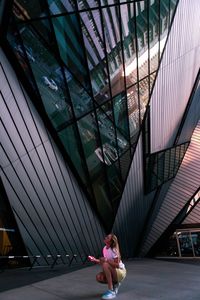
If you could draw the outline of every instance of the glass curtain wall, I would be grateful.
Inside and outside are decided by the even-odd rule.
[[[177,229],[169,239],[169,240],[165,242],[165,249],[161,250],[160,253],[157,253],[158,256],[164,256],[175,257],[184,258],[188,257],[199,258],[200,256],[200,228],[189,228],[187,229]]]
[[[105,0],[65,0],[33,1],[15,0],[13,6],[13,17],[10,23],[7,38],[23,71],[38,95],[43,107],[69,158],[73,164],[80,179],[89,194],[92,205],[98,212],[107,228],[111,227],[115,217],[138,137],[161,56],[164,47],[177,0],[145,0],[141,1]]]

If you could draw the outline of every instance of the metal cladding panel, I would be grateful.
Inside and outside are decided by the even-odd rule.
[[[200,66],[200,28],[199,24],[200,16],[200,0],[180,0],[177,9],[173,24],[166,45],[156,81],[150,102],[151,126],[151,152],[156,152],[172,146],[185,109],[187,105],[190,94]]]
[[[89,253],[97,253],[102,246],[101,241],[104,236],[104,231],[73,176],[68,168],[55,144],[52,140],[43,123],[16,77],[3,53],[0,48],[0,73],[1,77],[0,88],[0,110],[1,124],[0,128],[1,140],[1,154],[0,159],[1,167],[1,176],[10,204],[12,208],[23,240],[29,254],[36,255],[77,254],[79,260],[81,255],[86,255]]]
[[[182,224],[195,224],[200,223],[200,201],[198,201],[198,202],[189,214],[184,220]]]
[[[141,233],[143,232],[147,215],[152,203],[154,192],[145,197],[143,191],[143,162],[141,137],[140,137],[134,156],[124,190],[113,228],[113,232],[115,232],[119,238],[121,245],[122,254],[127,257],[132,257],[136,255],[137,248],[141,238]]]
[[[200,182],[200,171],[199,173],[200,165],[200,122],[199,122],[193,134],[190,144],[175,178],[172,183],[155,218],[150,231],[143,245],[141,253],[145,255],[161,235],[164,231],[171,223],[177,215],[189,200],[196,193],[199,188]]]
[[[187,118],[184,123],[184,125],[181,131],[181,134],[178,140],[179,144],[183,143],[190,140],[191,134],[193,131],[200,117],[199,118],[200,114],[200,74],[199,77],[199,82],[198,82],[194,96],[192,98],[192,102],[189,109],[187,116]]]

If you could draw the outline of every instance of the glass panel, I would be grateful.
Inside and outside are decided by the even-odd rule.
[[[59,0],[54,1],[50,0],[47,0],[49,8],[50,14],[54,15],[59,14],[65,13],[68,12],[72,12],[76,10],[76,7],[75,0],[74,1],[66,0],[67,1]]]
[[[87,180],[88,176],[87,175],[85,161],[82,159],[83,155],[80,150],[80,139],[78,135],[77,130],[74,125],[72,125],[59,132],[58,134],[68,154],[68,155],[72,161],[75,168],[77,172],[81,178],[83,182],[87,187]]]
[[[146,110],[146,105],[148,104],[149,98],[149,79],[148,77],[139,82],[139,93],[140,101],[140,105],[141,121],[143,118],[144,114]]]
[[[180,247],[181,255],[183,257],[193,256],[192,244],[190,234],[189,232],[183,232],[178,235]]]
[[[122,64],[123,64],[122,57],[122,52],[120,40],[120,36],[119,15],[119,7],[117,6],[115,7],[110,7],[103,9],[102,10],[103,20],[104,32],[106,47],[108,65],[110,80],[112,96],[114,96],[119,93],[125,89],[124,84],[124,78],[122,75],[123,71]]]
[[[75,79],[90,93],[89,83],[89,79],[87,76],[87,62],[85,59],[81,30],[79,23],[78,16],[75,14],[70,14],[70,15],[54,18],[52,20],[54,29],[56,36],[57,44],[59,49],[60,55],[63,61],[66,65]]]
[[[200,256],[200,232],[191,232],[191,235],[193,243],[194,250],[195,256]]]
[[[107,176],[108,170],[106,167],[107,166],[111,167],[114,162],[118,159],[116,148],[113,147],[109,142],[109,137],[106,136],[106,126],[100,127],[101,136],[102,142],[98,134],[98,129],[96,125],[96,121],[94,113],[86,116],[79,121],[78,122],[78,126],[84,150],[84,154],[89,172],[91,185],[92,185],[96,200],[96,205],[105,223],[106,221],[105,213],[107,217],[109,213],[112,219],[113,210],[112,205],[110,202],[112,198],[111,198],[109,193],[110,189],[109,185],[112,178]],[[98,111],[98,122],[103,121]],[[112,173],[116,174],[116,170]],[[104,124],[104,122],[101,123]]]
[[[180,146],[177,146],[175,149],[175,155],[174,170],[174,176],[175,176],[178,170],[180,163]]]
[[[97,112],[98,124],[100,124],[99,129],[102,143],[102,147],[104,158],[106,165],[106,172],[108,180],[110,194],[111,196],[110,200],[112,204],[113,209],[117,209],[119,197],[121,193],[122,183],[120,179],[119,155],[122,151],[122,149],[119,145],[118,135],[122,138],[118,133],[117,136],[117,141],[116,138],[115,131],[112,123],[111,123],[109,118],[98,109]],[[108,114],[108,109],[107,112]]]
[[[136,2],[137,9],[139,13],[137,16],[136,20],[137,26],[137,33],[138,53],[138,61],[139,75],[139,79],[140,79],[148,75],[149,70],[148,69],[148,13],[147,15],[148,7],[148,1],[146,0],[145,1],[141,1],[137,3]]]
[[[158,153],[158,164],[157,173],[158,185],[162,184],[164,180],[164,160],[165,156],[164,154],[166,153],[160,152],[162,153]]]
[[[79,82],[77,81],[72,77],[68,80],[68,84],[69,92],[73,106],[75,114],[77,118],[86,113],[92,109],[93,109],[93,102],[91,98],[85,89],[81,86]]]
[[[129,4],[121,6],[122,23],[123,27],[122,26],[123,44],[124,59],[125,67],[125,72],[123,72],[123,77],[125,73],[126,79],[126,86],[128,87],[135,83],[137,79],[137,67],[136,50],[135,29],[135,23],[134,4],[132,3]]]
[[[129,127],[128,120],[127,109],[126,105],[127,105],[126,99],[124,94],[120,94],[113,99],[114,115],[115,122],[116,126],[124,136],[128,139],[129,139]]]
[[[167,181],[169,177],[170,161],[170,157],[171,153],[170,150],[167,150],[165,153],[165,157],[164,172],[164,181]]]
[[[34,64],[36,60],[35,57],[35,53],[33,56],[31,46],[25,47],[21,39],[18,29],[15,24],[9,24],[9,31],[7,35],[8,40],[12,48],[16,58],[22,69],[22,70],[28,79],[35,91],[36,91],[36,88],[34,79],[31,73],[31,70],[30,65]],[[30,37],[32,41],[33,35],[30,31]]]
[[[134,86],[128,89],[127,92],[128,109],[129,119],[129,124],[131,140],[131,144],[133,144],[135,141],[136,140],[139,129],[140,124],[139,115],[138,96],[138,89],[137,85],[134,85]]]
[[[46,15],[46,10],[47,6],[45,4],[44,6],[44,1],[40,1],[38,0],[30,1],[18,0],[13,2],[13,14],[16,18],[17,21],[22,21],[27,20],[41,16],[41,15],[44,16]]]
[[[93,179],[97,177],[99,173],[103,171],[103,165],[102,163],[106,163],[106,161],[104,162],[104,158],[102,154],[101,147],[101,143],[100,138],[98,134],[98,130],[94,113],[93,113],[86,116],[78,121],[78,126],[81,139],[83,145],[86,162],[87,164],[91,179],[93,182]]]
[[[169,0],[170,10],[170,22],[171,22],[173,17],[174,11],[176,7],[178,0]]]
[[[184,146],[185,145],[180,145],[173,148],[160,152],[152,154],[146,158],[146,175],[147,189],[149,193],[150,189],[151,188],[155,188],[175,176],[181,163],[180,150],[180,148]]]
[[[165,44],[168,32],[169,26],[169,1],[171,0],[162,0],[160,3],[160,58],[163,51]]]
[[[102,110],[98,109],[97,112],[98,119],[99,129],[101,133],[102,141],[109,141],[110,145],[112,145],[116,149],[118,145],[118,151],[120,154],[126,150],[124,149],[128,146],[128,142],[127,141],[121,133],[116,128],[116,132],[113,124],[114,123],[110,121],[113,119],[111,108],[109,111],[110,106],[108,105],[102,107],[105,112],[106,110],[106,114],[102,113]]]
[[[151,172],[150,179],[151,184],[150,185],[151,190],[155,189],[157,186],[157,157],[155,156],[151,156],[149,162],[149,167]]]
[[[152,90],[154,82],[156,75],[157,72],[154,72],[154,73],[150,75],[150,95],[152,92]]]
[[[106,65],[105,54],[105,50],[104,46],[102,29],[100,15],[99,10],[95,10],[91,11],[88,11],[80,14],[81,18],[81,25],[83,33],[83,36],[89,69],[93,94],[96,101],[100,104],[110,98],[110,92],[108,82],[108,75]]]
[[[186,149],[185,148],[185,144],[184,144],[180,146],[180,160],[182,160],[185,154]]]
[[[17,57],[20,57],[19,61],[24,68],[23,68],[26,72],[29,71],[28,64],[30,66],[39,90],[44,107],[55,128],[59,128],[62,124],[68,122],[72,117],[71,105],[67,90],[64,81],[68,79],[64,79],[62,72],[57,72],[62,69],[58,64],[56,59],[45,45],[41,41],[38,37],[36,31],[32,30],[31,26],[23,27],[23,30],[21,30],[21,39],[23,43],[20,44],[18,39],[12,41]],[[30,63],[26,63],[27,60]]]
[[[67,90],[66,83],[70,82],[71,78],[67,71],[59,65],[57,60],[47,48],[46,49],[39,39],[36,39],[31,45],[36,57],[36,61],[32,67],[32,69],[45,109],[55,128],[59,128],[63,124],[65,124],[71,120],[72,114],[71,101]],[[30,45],[30,36],[28,30],[22,32],[22,37],[25,45]]]
[[[171,148],[173,149],[170,149],[170,159],[169,174],[169,178],[172,178],[174,173],[174,169],[175,157],[175,148]]]
[[[123,52],[125,68],[125,72],[123,70],[122,75],[122,80],[125,73],[126,82],[126,85],[129,86],[134,83],[135,83],[137,77],[135,76],[136,74],[136,69],[134,73],[134,70],[136,67],[135,51],[133,51],[135,48],[135,39],[134,24],[135,26],[134,19],[134,9],[133,4],[128,4],[130,5],[120,5],[121,23],[122,38],[123,48]]]
[[[149,8],[149,33],[150,53],[150,73],[151,73],[156,70],[157,70],[158,66],[159,56],[159,3],[160,1],[159,0],[155,0]]]

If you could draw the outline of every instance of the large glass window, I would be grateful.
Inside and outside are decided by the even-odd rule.
[[[30,96],[41,112],[41,117],[45,113],[49,121],[49,126],[61,141],[63,154],[68,160],[73,170],[89,195],[91,203],[95,206],[105,225],[110,228],[115,217],[139,134],[158,67],[161,54],[164,48],[177,0],[156,0],[152,1],[144,0],[137,1],[115,0],[88,0],[64,1],[58,0],[28,1],[18,0],[13,2],[13,17],[10,23],[9,30],[7,37],[22,71],[31,85],[38,97],[33,96],[30,90]],[[176,172],[178,165],[174,161],[179,161],[185,152],[181,149],[169,151],[163,160],[161,155],[152,161],[149,157],[149,164],[153,166],[155,173],[152,177],[156,186]],[[168,170],[163,172],[161,162],[169,165]]]

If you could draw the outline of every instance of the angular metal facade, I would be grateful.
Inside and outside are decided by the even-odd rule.
[[[24,242],[28,255],[40,255],[45,256],[50,255],[54,256],[58,254],[63,255],[67,262],[66,254],[72,255],[76,254],[79,261],[90,253],[97,253],[101,247],[101,241],[104,235],[104,230],[88,203],[83,193],[80,189],[57,148],[45,127],[28,96],[21,85],[2,51],[1,52],[1,99],[0,103],[1,119],[1,177],[20,232]]]
[[[44,27],[53,26],[58,39],[59,33],[56,29],[62,22],[67,26],[72,23],[77,25],[70,37],[76,45],[75,33],[88,18],[94,20],[89,26],[95,25],[93,12],[104,13],[104,26],[102,32],[108,43],[103,43],[107,50],[106,72],[102,76],[101,63],[97,70],[99,81],[110,87],[108,97],[93,93],[98,86],[94,84],[88,88],[86,79],[92,68],[91,61],[95,65],[94,49],[89,46],[87,40],[92,32],[87,32],[87,25],[83,26],[85,37],[84,42],[88,47],[88,53],[79,53],[79,48],[73,53],[69,47],[65,60],[70,63],[70,57],[76,55],[80,60],[82,54],[87,60],[87,69],[78,70],[70,65],[77,73],[70,77],[69,67],[62,66],[55,75],[64,79],[65,85],[61,88],[55,79],[49,83],[50,74],[46,66],[48,62],[51,67],[60,54],[64,55],[61,44],[55,49],[61,53],[55,58],[47,48],[55,46],[53,36],[51,45],[46,45],[46,54],[40,53],[31,53],[30,48],[16,48],[10,34],[9,38],[15,52],[31,83],[30,89],[35,92],[30,96],[21,83],[21,77],[17,70],[12,68],[13,58],[6,53],[4,44],[0,53],[1,67],[0,98],[1,130],[1,177],[23,241],[29,255],[41,255],[45,257],[49,254],[76,255],[79,262],[89,254],[99,255],[104,235],[108,229],[114,231],[119,238],[123,257],[145,256],[183,206],[178,202],[174,207],[166,201],[171,188],[175,189],[179,174],[159,190],[146,195],[144,191],[144,137],[141,131],[142,120],[146,118],[144,111],[140,110],[138,127],[136,126],[137,138],[132,139],[130,134],[130,115],[136,118],[136,113],[126,106],[131,95],[136,95],[139,102],[144,100],[144,86],[149,87],[145,102],[150,112],[150,126],[147,131],[152,152],[163,150],[174,145],[178,131],[182,128],[178,143],[189,142],[200,115],[199,89],[197,87],[195,106],[189,107],[183,124],[181,123],[199,70],[200,63],[199,59],[200,35],[199,23],[200,15],[200,4],[198,0],[180,0],[176,12],[163,55],[159,52],[161,63],[157,74],[155,69],[151,72],[151,64],[149,58],[147,69],[144,64],[141,70],[138,66],[134,83],[127,87],[127,78],[123,77],[123,88],[117,95],[112,84],[111,69],[115,74],[119,60],[114,63],[119,53],[127,53],[122,55],[123,69],[128,61],[128,52],[123,52],[123,44],[119,44],[118,52],[113,52],[117,56],[108,57],[110,47],[114,45],[116,36],[106,33],[107,28],[113,28],[117,12],[119,17],[126,16],[127,8],[132,6],[130,13],[137,15],[137,11],[145,11],[145,3],[150,8],[157,3],[159,9],[161,1],[132,1],[128,4],[120,1],[100,5],[93,1],[94,7],[86,7],[87,1],[77,2],[76,10],[80,12],[78,18],[74,11],[69,11],[67,20],[63,20],[64,11],[55,12],[60,16],[48,15],[55,10],[59,1],[52,1],[48,13],[40,20],[26,20],[22,19],[17,22],[29,27],[31,22],[42,23]],[[80,155],[77,162],[76,151],[74,161],[81,176],[89,190],[85,191],[84,187],[70,169],[71,163],[64,154],[63,147],[57,146],[52,136],[51,128],[43,116],[46,110],[51,116],[57,132],[65,131],[63,138],[68,154],[72,155],[74,146]],[[103,146],[113,139],[105,140],[105,132],[100,130],[105,125],[113,131],[116,148],[118,152],[116,161],[110,165],[106,159]],[[85,155],[86,145],[95,156],[100,168],[92,180],[99,179],[105,184],[99,195],[97,180],[95,184],[96,193],[90,174],[85,177],[90,156]],[[42,68],[46,67],[47,77],[42,72],[38,75],[41,80],[33,77],[38,71],[35,60],[39,60],[39,58],[47,56],[49,61],[40,61]],[[77,92],[82,100],[93,105],[92,109],[86,104],[87,110],[82,112],[77,102],[70,101],[77,98]],[[92,130],[100,144],[95,148],[89,144],[93,139],[89,131],[96,121],[96,130]],[[62,96],[72,99],[68,102],[74,112],[71,116],[71,109],[66,114],[66,106],[58,106],[64,103]],[[119,156],[121,133],[130,146],[122,151]],[[173,14],[168,13],[168,18],[163,18],[163,26],[169,25]],[[125,118],[117,118],[122,107],[126,110]],[[124,28],[118,28],[119,32],[126,34],[128,29],[122,21]],[[66,146],[73,136],[76,136],[76,144]],[[141,23],[142,18],[137,20],[136,28],[142,32]],[[198,174],[192,174],[197,188],[199,184]],[[152,57],[147,37],[148,58]],[[110,189],[111,185],[115,186],[117,192],[112,194]],[[163,222],[165,213],[170,217],[168,222]],[[187,193],[189,201],[195,189]],[[147,22],[147,28],[154,28],[153,23]],[[113,174],[120,175],[117,181],[113,180]],[[109,78],[108,82],[102,80],[106,73]],[[153,11],[147,10],[147,21]],[[152,74],[156,75],[155,84],[151,79]],[[117,173],[113,172],[117,163],[119,167]],[[72,81],[71,92],[66,90]],[[23,36],[23,31],[19,24],[19,33]],[[148,102],[152,86],[153,90],[149,104]],[[62,91],[57,97],[57,88]],[[84,92],[80,92],[80,81]],[[38,108],[41,104],[42,111],[41,115]],[[92,150],[101,149],[97,154]],[[81,68],[79,60],[76,68]],[[137,63],[139,67],[139,58],[137,53]],[[200,164],[198,155],[196,165]],[[116,28],[109,33],[116,33]],[[176,2],[168,0],[167,4]],[[155,18],[153,22],[162,20]],[[27,47],[25,38],[23,45]],[[99,52],[96,56],[104,55]],[[71,117],[66,121],[65,116]],[[109,109],[113,104],[117,106]],[[71,3],[67,9],[72,8]],[[144,74],[139,71],[146,70]],[[94,37],[93,43],[97,43]]]

